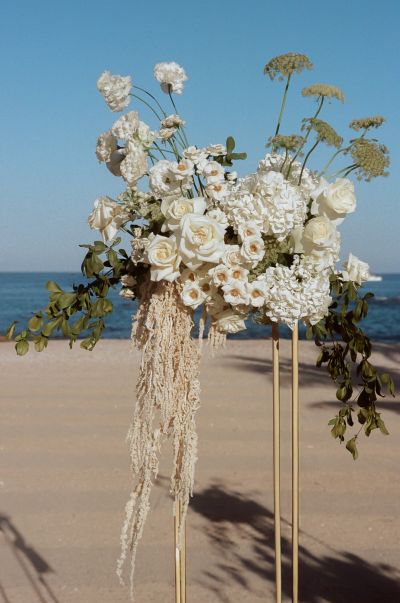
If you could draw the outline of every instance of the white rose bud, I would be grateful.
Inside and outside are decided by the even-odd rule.
[[[317,202],[319,203],[319,213],[326,216],[331,219],[335,220],[344,218],[347,214],[355,211],[356,207],[356,200],[353,183],[349,180],[345,178],[338,178],[336,182],[328,185],[317,198]]]
[[[94,209],[88,218],[88,222],[91,228],[100,231],[104,242],[112,240],[116,235],[119,229],[126,219],[126,215],[123,211],[120,205],[108,197],[100,197],[94,201]]]
[[[368,263],[361,261],[357,257],[350,253],[348,258],[344,265],[344,269],[345,269],[342,273],[342,277],[344,281],[352,281],[360,285],[364,282],[368,281],[370,277],[370,271]]]
[[[332,247],[337,239],[337,232],[334,225],[326,216],[317,216],[319,217],[312,218],[305,226],[303,233],[303,243],[305,252]]]

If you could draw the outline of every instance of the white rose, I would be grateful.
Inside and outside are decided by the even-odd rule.
[[[241,314],[239,314],[232,309],[227,309],[222,312],[215,315],[216,321],[216,325],[218,330],[224,333],[236,333],[242,330],[245,330],[246,328],[244,320],[246,318]]]
[[[190,146],[183,151],[183,155],[186,159],[190,159],[198,168],[201,171],[207,162],[207,154],[204,149],[199,149],[194,146]]]
[[[181,194],[181,183],[175,179],[171,170],[172,162],[165,160],[159,160],[150,170],[149,185],[152,192],[156,198],[161,198],[169,196],[173,194]]]
[[[243,258],[241,254],[239,245],[232,245],[226,244],[224,254],[222,260],[226,266],[231,267],[239,265],[243,263]]]
[[[176,240],[174,236],[166,237],[159,235],[155,235],[150,241],[146,251],[147,259],[151,266],[150,268],[151,278],[152,281],[158,281],[162,280],[173,281],[177,279],[180,275],[179,266],[181,259],[178,255],[177,250]]]
[[[230,270],[225,264],[221,264],[209,270],[209,273],[215,285],[220,286],[227,284],[230,280]]]
[[[184,69],[180,65],[175,62],[162,62],[155,65],[154,70],[154,76],[160,84],[164,93],[174,92],[177,94],[181,94],[183,90],[183,83],[188,79]]]
[[[100,197],[94,201],[94,209],[89,216],[88,221],[89,225],[93,229],[99,230],[103,238],[104,242],[112,240],[116,235],[120,227],[125,221],[127,217],[120,205],[108,197]]]
[[[350,253],[348,258],[344,265],[344,269],[345,269],[342,273],[342,277],[344,281],[352,281],[360,285],[364,282],[368,281],[370,277],[370,271],[368,263],[361,261],[357,257]]]
[[[320,194],[317,198],[317,202],[319,205],[319,214],[324,215],[333,220],[344,218],[346,214],[354,212],[356,208],[356,200],[353,183],[349,180],[345,178],[338,178],[336,182],[328,185]]]
[[[97,159],[101,162],[105,162],[109,161],[111,156],[113,152],[117,150],[117,140],[110,130],[103,133],[98,137],[96,145],[96,153]]]
[[[104,98],[111,111],[115,112],[122,111],[129,103],[129,95],[132,84],[131,76],[125,76],[113,75],[108,71],[104,71],[97,81],[97,87]]]
[[[183,216],[189,213],[203,215],[207,206],[203,197],[197,197],[192,199],[184,197],[180,197],[177,199],[163,199],[161,203],[161,211],[166,219],[166,221],[162,227],[162,231],[164,232],[168,230],[174,231],[178,229],[181,220]]]
[[[207,196],[216,201],[220,202],[224,200],[228,195],[230,191],[228,184],[222,181],[206,185],[206,190]]]
[[[242,241],[249,237],[255,236],[260,238],[261,234],[261,231],[258,224],[254,221],[251,221],[240,224],[238,227],[238,233],[239,237]]]
[[[197,282],[193,282],[187,281],[182,288],[181,297],[184,304],[195,309],[202,304],[205,300],[207,296]]]
[[[325,216],[317,216],[319,217],[312,218],[305,226],[303,233],[303,245],[306,253],[313,250],[323,249],[332,247],[335,243],[337,239],[337,232],[333,223]]]
[[[247,282],[247,278],[248,276],[249,270],[238,265],[239,266],[234,266],[229,269],[229,274],[231,282],[240,281],[242,281]]]
[[[181,219],[178,237],[179,250],[183,261],[187,267],[196,270],[203,262],[218,263],[224,252],[224,240],[225,228],[216,221],[205,216],[193,214],[187,214]]]
[[[242,244],[241,250],[241,254],[245,260],[245,261],[250,262],[254,267],[264,256],[264,242],[261,237],[254,235],[245,238]]]
[[[128,153],[120,165],[120,170],[122,176],[129,186],[133,187],[141,177],[145,175],[148,169],[147,160],[147,154],[144,152],[142,147],[136,144],[130,143],[128,149]]]

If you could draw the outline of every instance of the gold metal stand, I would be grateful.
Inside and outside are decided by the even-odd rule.
[[[174,531],[175,539],[174,537],[175,555],[175,603],[186,603],[186,535],[185,524],[183,527],[183,537],[181,546],[179,548],[179,533],[182,520],[181,507],[181,501],[176,498],[176,506],[174,522]]]
[[[282,603],[282,575],[281,568],[282,564],[281,551],[281,524],[280,477],[280,377],[279,354],[279,328],[277,324],[273,324],[272,329],[273,390],[273,463],[274,485],[274,514],[275,536],[275,569],[276,603]],[[298,384],[299,380],[298,361],[298,324],[292,332],[292,603],[298,603],[299,563],[299,433],[299,389]]]
[[[274,487],[274,516],[275,538],[275,573],[276,595],[276,603],[282,603],[282,584],[281,561],[281,518],[280,495],[280,377],[279,354],[279,326],[274,323],[272,327],[272,347],[273,369],[273,465]]]

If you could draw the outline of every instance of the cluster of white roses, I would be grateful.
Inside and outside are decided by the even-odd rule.
[[[340,236],[337,227],[347,214],[355,211],[356,203],[353,184],[344,177],[330,183],[293,161],[289,175],[284,175],[282,169],[287,157],[277,154],[267,154],[254,173],[242,178],[224,168],[231,164],[226,146],[216,143],[205,148],[189,146],[183,129],[184,121],[175,113],[161,117],[159,131],[154,131],[139,119],[138,111],[130,111],[118,118],[109,131],[101,134],[97,142],[96,153],[114,175],[122,176],[142,209],[142,227],[134,229],[132,261],[149,266],[151,281],[173,281],[179,284],[183,303],[194,309],[202,305],[218,329],[224,332],[234,332],[245,328],[245,320],[250,312],[258,310],[272,321],[285,323],[292,329],[298,320],[313,325],[327,314],[330,303],[330,277],[339,258]],[[97,199],[89,219],[90,227],[101,230],[104,240],[111,240],[123,225],[141,217],[132,213],[127,205],[104,197]],[[130,77],[113,76],[106,71],[98,81],[98,87],[112,111],[118,111],[127,107],[132,82]],[[158,63],[153,72],[164,92],[180,94],[187,77],[182,67],[174,63]],[[341,277],[361,283],[368,278],[368,266],[351,255]],[[133,297],[132,287],[135,281],[134,274],[124,280],[124,296]],[[138,182],[147,177],[148,193],[138,191]],[[150,208],[157,217],[149,219]]]

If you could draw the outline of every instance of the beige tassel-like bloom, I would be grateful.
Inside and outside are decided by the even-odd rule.
[[[141,301],[135,320],[132,337],[135,344],[142,352],[140,371],[136,389],[137,400],[132,423],[128,436],[131,460],[131,468],[135,478],[135,485],[126,507],[126,517],[121,536],[121,553],[116,571],[121,581],[124,563],[130,551],[131,559],[131,595],[133,599],[133,577],[136,553],[150,506],[149,500],[152,487],[158,473],[160,447],[167,438],[172,441],[174,464],[171,479],[171,492],[174,497],[174,515],[176,511],[175,505],[179,502],[181,507],[180,540],[183,535],[183,528],[190,496],[193,492],[194,469],[197,458],[197,437],[195,425],[195,413],[199,406],[199,366],[200,354],[199,345],[190,337],[193,325],[192,312],[180,299],[179,285],[173,282],[146,282],[141,293]]]

